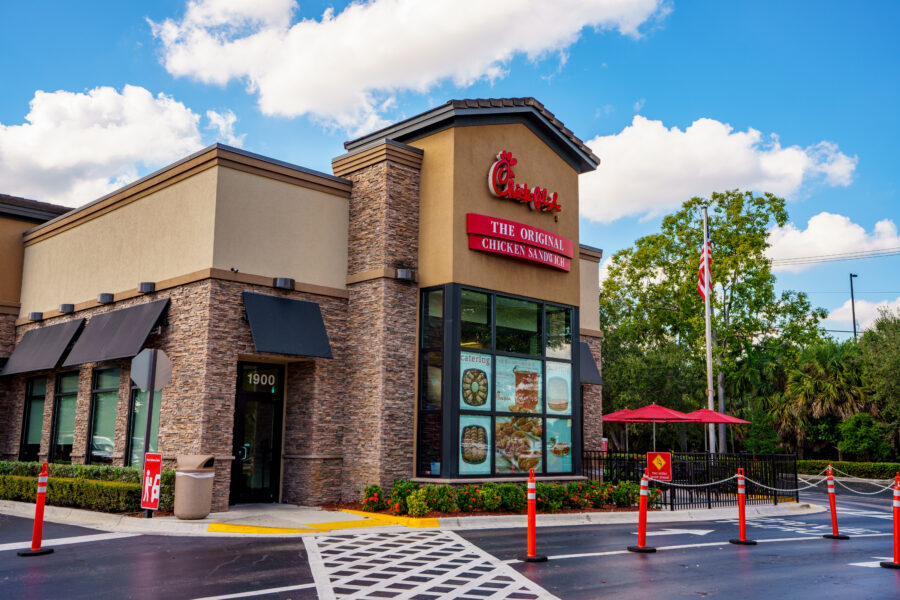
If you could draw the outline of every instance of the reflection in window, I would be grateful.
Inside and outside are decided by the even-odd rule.
[[[101,463],[108,464],[112,463],[114,445],[116,416],[118,401],[118,389],[120,369],[114,368],[94,371],[94,383],[92,393],[92,412],[90,446],[88,456],[88,463]]]
[[[546,306],[547,338],[546,356],[553,358],[571,359],[571,343],[572,339],[571,322],[571,309],[553,306]]]
[[[443,290],[439,289],[428,292],[424,294],[423,321],[423,347],[428,348],[440,348],[443,341],[443,330],[444,326],[443,315]]]
[[[40,445],[41,441],[47,379],[43,377],[28,379],[26,386],[26,398],[24,416],[22,445],[20,453],[20,461],[39,461]]]
[[[441,472],[441,458],[442,420],[440,411],[424,411],[419,413],[418,426],[417,473],[421,476],[439,476]]]
[[[423,378],[422,405],[422,410],[436,410],[441,408],[443,355],[441,352],[424,352],[425,370],[425,377]]]
[[[496,305],[496,319],[497,351],[536,355],[541,355],[542,334],[541,325],[541,307],[539,303],[499,296],[495,298]]]
[[[56,382],[54,432],[50,449],[50,461],[60,463],[71,463],[71,457],[73,445],[79,373],[59,374]]]
[[[466,290],[462,290],[461,295],[461,346],[472,348],[490,348],[491,344],[490,299],[487,294]]]
[[[128,461],[128,465],[138,467],[143,464],[144,447],[147,419],[147,401],[148,395],[146,391],[142,391],[136,388],[132,388],[131,397],[130,431]],[[151,432],[148,452],[156,452],[158,436],[161,399],[161,392],[157,390],[154,394],[153,411],[153,417],[151,423]]]

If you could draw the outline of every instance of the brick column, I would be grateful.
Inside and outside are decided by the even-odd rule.
[[[419,179],[423,150],[388,141],[376,147],[340,157],[332,161],[335,174],[353,181],[349,220],[348,277],[349,294],[347,328],[348,350],[348,382],[343,445],[343,478],[342,495],[344,500],[359,499],[361,487],[375,482],[388,488],[394,479],[411,477],[413,473],[414,428],[416,403],[416,330],[418,289],[415,283],[396,279],[396,268],[416,269],[418,252]]]
[[[583,430],[584,434],[583,445],[585,450],[600,450],[603,435],[602,410],[602,385],[582,384],[583,396]],[[601,348],[602,338],[581,334],[581,341],[587,342],[599,370],[602,375]]]

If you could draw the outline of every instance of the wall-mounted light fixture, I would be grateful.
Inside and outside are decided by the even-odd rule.
[[[397,268],[395,274],[396,279],[403,281],[407,281],[411,282],[415,280],[415,275],[413,269],[405,268]]]
[[[138,284],[138,293],[145,294],[155,292],[155,282],[149,282],[145,281]]]
[[[59,305],[59,312],[62,314],[70,314],[74,312],[74,304],[66,303]]]
[[[43,313],[41,312],[32,312],[28,314],[28,319],[32,321],[42,321],[43,319]]]
[[[110,304],[114,302],[114,294],[110,293],[100,293],[97,298],[97,302],[100,304]]]
[[[273,287],[280,289],[289,290],[295,290],[295,280],[291,278],[285,278],[279,277],[273,279]]]

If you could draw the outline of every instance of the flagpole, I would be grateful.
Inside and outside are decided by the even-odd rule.
[[[705,315],[706,357],[707,371],[707,393],[709,410],[714,410],[714,397],[713,382],[710,304],[711,288],[710,260],[708,256],[704,263],[705,272],[704,283],[705,291],[704,295]],[[708,216],[707,207],[703,206],[703,252],[707,252],[709,243]],[[709,450],[712,454],[717,451],[715,424],[708,424]]]

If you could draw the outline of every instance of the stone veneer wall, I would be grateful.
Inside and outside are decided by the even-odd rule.
[[[600,450],[601,442],[603,436],[602,407],[602,385],[582,385],[583,395],[583,446],[585,450]],[[598,368],[602,375],[601,346],[602,338],[598,337],[581,335],[581,341],[587,342]]]
[[[359,499],[361,487],[374,483],[389,487],[395,478],[409,478],[413,473],[414,431],[416,399],[416,329],[418,289],[415,284],[381,276],[349,285],[347,333],[349,352],[347,402],[345,413],[343,499]],[[386,159],[342,175],[354,182],[350,205],[348,276],[376,270],[400,267],[417,268],[418,240],[419,169],[392,160],[388,152]]]
[[[5,358],[11,356],[15,343],[15,327],[16,315],[0,314],[0,358]]]

